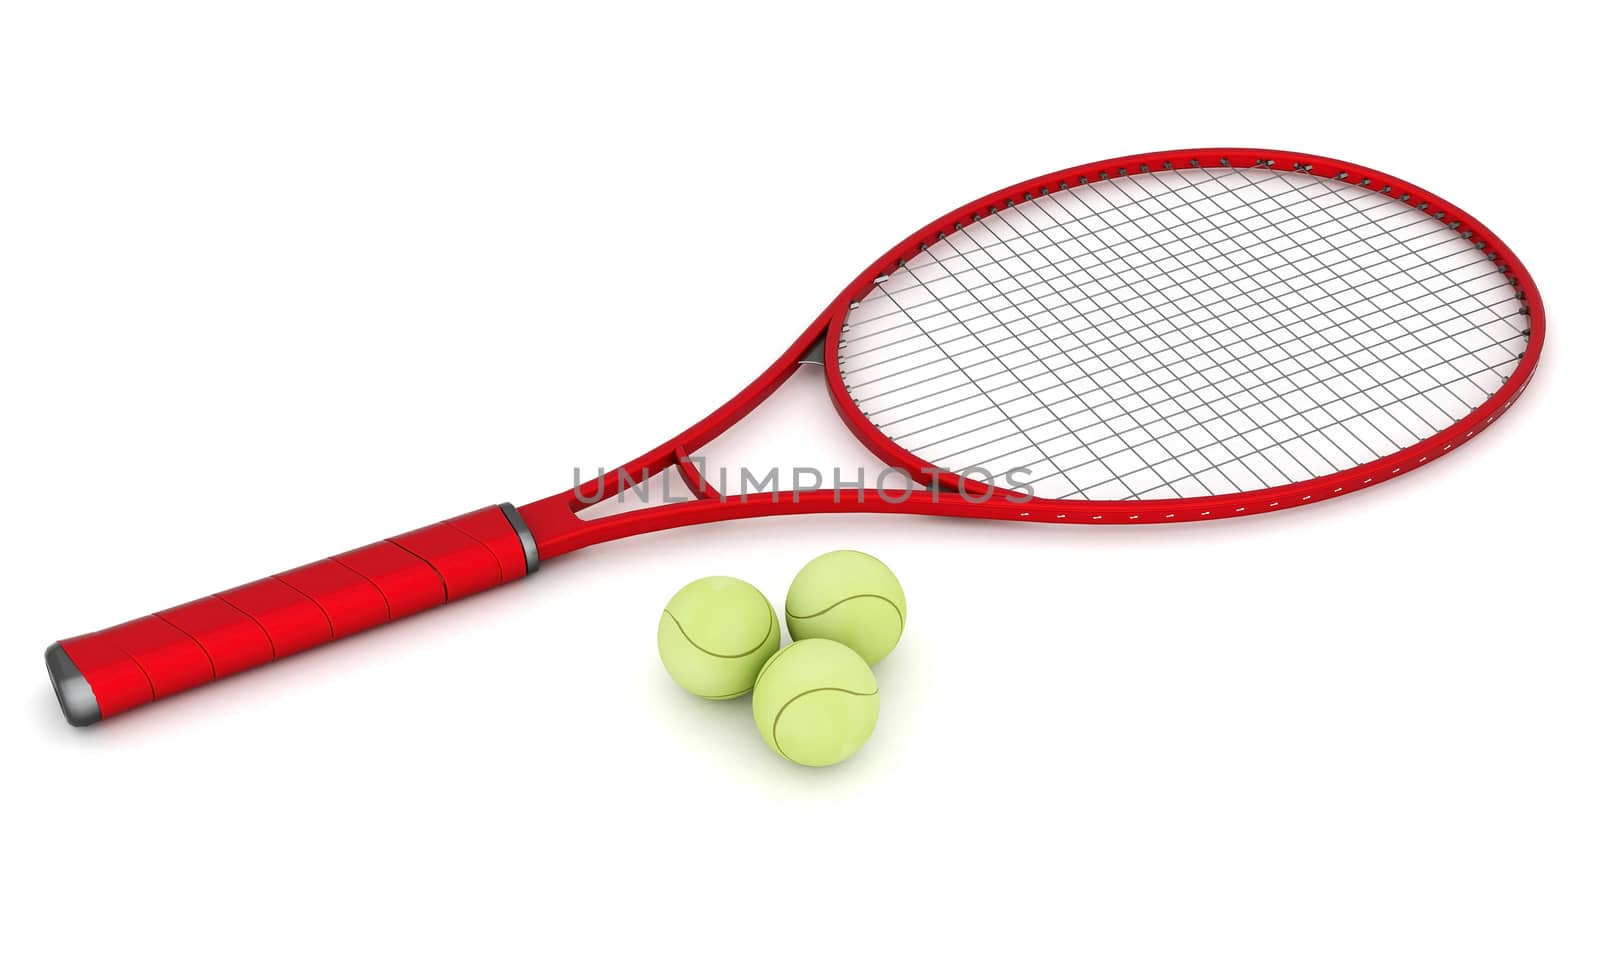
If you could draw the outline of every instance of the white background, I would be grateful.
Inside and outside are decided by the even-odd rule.
[[[0,955],[228,956],[453,954],[819,956],[949,952],[1097,957],[1594,957],[1599,949],[1600,657],[1594,626],[1594,75],[1586,28],[1538,6],[1260,4],[691,6],[202,3],[8,4],[0,18],[0,290],[7,626],[0,644]],[[1268,145],[1342,157],[1420,182],[1488,222],[1528,264],[1547,301],[1551,338],[1537,378],[1511,415],[1457,454],[1384,487],[1303,510],[1209,525],[1097,530],[895,518],[782,519],[694,529],[605,546],[550,563],[533,580],[79,731],[61,720],[39,659],[45,644],[502,499],[529,500],[654,446],[741,388],[869,259],[930,218],[992,189],[1046,171],[1144,149]],[[838,546],[872,551],[899,571],[910,599],[909,634],[880,671],[882,723],[857,759],[820,772],[788,765],[762,745],[743,702],[699,703],[671,685],[653,650],[658,609],[686,579],[719,572],[748,578],[779,604],[793,570]],[[712,460],[854,456],[813,375],[805,374]]]

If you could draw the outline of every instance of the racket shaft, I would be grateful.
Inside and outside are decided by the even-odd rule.
[[[74,725],[84,725],[182,691],[519,578],[529,572],[524,540],[501,507],[492,506],[100,631],[58,642],[45,655],[64,712]]]

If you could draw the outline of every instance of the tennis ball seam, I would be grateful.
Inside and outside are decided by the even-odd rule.
[[[827,607],[814,613],[802,615],[794,612],[786,606],[785,611],[787,617],[797,620],[806,620],[822,616],[847,601],[858,599],[879,599],[886,603],[895,611],[903,629],[904,625],[904,615],[897,604],[892,600],[880,594],[868,593],[848,596],[840,599]]]
[[[769,629],[755,646],[743,653],[731,654],[719,654],[700,646],[678,620],[669,609],[664,609],[663,613],[676,625],[680,633],[689,644],[701,652],[709,656],[721,659],[742,659],[755,653],[767,644],[776,624],[774,618],[769,618]]]
[[[801,763],[783,750],[779,740],[777,731],[784,712],[793,704],[799,700],[813,693],[824,692],[839,692],[858,697],[874,697],[878,695],[877,689],[865,693],[837,687],[819,687],[803,691],[792,697],[781,706],[775,714],[771,726],[771,736],[773,745],[779,754],[791,762]]]

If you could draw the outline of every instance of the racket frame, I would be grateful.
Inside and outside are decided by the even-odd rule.
[[[1023,181],[962,206],[913,232],[861,272],[763,373],[721,407],[679,435],[625,465],[587,483],[518,508],[546,559],[602,542],[698,523],[771,515],[859,512],[935,515],[1034,522],[1124,524],[1200,521],[1258,514],[1322,501],[1390,480],[1453,451],[1495,422],[1526,389],[1543,346],[1545,331],[1543,301],[1521,260],[1490,230],[1460,207],[1414,184],[1364,166],[1310,154],[1251,148],[1209,148],[1137,154],[1073,167]],[[1010,491],[956,475],[924,460],[894,442],[868,420],[849,395],[840,370],[840,340],[851,309],[888,275],[945,235],[1019,203],[1078,185],[1163,170],[1191,168],[1267,168],[1330,178],[1358,185],[1424,211],[1475,243],[1517,290],[1528,325],[1527,347],[1508,380],[1485,401],[1449,427],[1386,456],[1344,470],[1294,483],[1241,492],[1179,499],[1116,500],[1016,498]],[[724,495],[710,486],[693,462],[693,454],[745,417],[792,376],[820,343],[827,387],[834,406],[859,443],[885,464],[927,484],[925,488],[900,491],[865,488],[764,492],[750,496]],[[680,471],[696,498],[586,520],[577,516],[580,509],[619,494],[626,484],[670,470]]]

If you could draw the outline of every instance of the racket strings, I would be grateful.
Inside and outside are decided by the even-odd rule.
[[[874,414],[880,417],[888,413],[940,394],[937,392],[916,396],[876,409]],[[1490,302],[1489,307],[1510,304],[1515,306],[1519,300],[1514,296],[1509,296],[1500,301]],[[935,374],[914,382],[911,386],[918,386],[937,379],[943,374]],[[1221,367],[1222,362],[1217,362],[1204,366],[1195,368],[1197,372],[1204,372]],[[1355,333],[1345,333],[1339,338],[1329,342],[1336,343],[1355,339]],[[882,419],[880,426],[888,427],[902,421],[896,420]],[[1391,319],[1373,329],[1381,329],[1385,326],[1399,324],[1398,320]],[[1003,359],[1021,352],[1020,349],[999,355]],[[862,383],[858,379],[856,383],[857,388],[876,382],[871,380]],[[1289,354],[1297,357],[1309,352],[1311,348],[1307,347],[1299,354]],[[915,365],[918,369],[931,365],[928,363]],[[1153,336],[1143,339],[1139,343],[1148,343]],[[1088,374],[1080,374],[1078,379],[1088,379]],[[1486,321],[1486,323],[1500,323],[1497,316],[1493,321]],[[1101,336],[1099,340],[1108,340],[1110,336]],[[1440,339],[1447,340],[1451,338],[1447,335]],[[1097,341],[1088,341],[1092,345]],[[1173,379],[1178,379],[1175,374]],[[986,331],[975,331],[981,333]]]
[[[1378,421],[1374,421],[1374,419],[1372,418],[1363,418],[1367,423],[1368,421],[1368,426],[1370,426],[1379,427],[1377,428],[1382,431],[1381,426]],[[1340,449],[1342,454],[1343,453],[1347,455],[1345,456],[1349,456],[1349,450],[1345,450],[1344,445],[1339,445],[1339,443],[1334,440],[1334,445],[1335,447]],[[1296,466],[1302,467],[1303,470],[1306,465],[1305,463],[1298,458],[1290,458],[1292,459],[1296,459]],[[1256,424],[1261,424],[1262,420],[1258,418],[1254,418],[1254,416],[1251,416],[1251,420],[1252,418]],[[1259,481],[1260,479],[1261,481],[1261,474],[1260,476],[1258,471],[1255,475],[1254,473],[1254,478]],[[1241,459],[1239,458],[1229,458],[1229,461],[1221,461],[1224,462],[1231,462],[1236,460],[1234,459]],[[1219,461],[1214,461],[1214,459],[1212,460],[1213,464],[1218,464]],[[1379,365],[1379,368],[1383,368],[1381,367],[1387,365]],[[1229,347],[1230,352],[1232,352],[1232,347]],[[1437,384],[1437,378],[1435,378],[1435,384]],[[1390,437],[1390,440],[1392,440],[1392,437]],[[1214,433],[1213,436],[1214,438]]]
[[[1226,447],[1223,438],[1216,435],[1211,428],[1212,424],[1223,421],[1231,411],[1219,411],[1202,396],[1201,404],[1213,417],[1198,422],[1197,427],[1213,442],[1213,446],[1201,447],[1198,451],[1200,456],[1213,471],[1225,465],[1237,463],[1250,474],[1257,486],[1266,486],[1289,479],[1290,475],[1280,470],[1278,474],[1281,480],[1270,481],[1262,477],[1260,472],[1251,468],[1249,459],[1245,456],[1237,456],[1218,461],[1207,455],[1206,451]],[[1324,471],[1320,467],[1316,470],[1309,467],[1295,452],[1294,446],[1285,444],[1281,446],[1281,451],[1301,470],[1301,476],[1315,476]],[[1358,458],[1351,455],[1345,445],[1340,443],[1337,434],[1332,431],[1325,431],[1324,435],[1328,443],[1351,465],[1360,462]],[[1167,448],[1164,439],[1159,436],[1153,438],[1167,456],[1155,462],[1145,462],[1145,467],[1150,468],[1169,463],[1178,456]],[[1375,422],[1365,413],[1357,413],[1360,418],[1392,444],[1394,440],[1379,424]],[[1263,262],[1260,256],[1241,250],[1253,262],[1264,270],[1278,279],[1283,279],[1271,266]],[[1341,467],[1314,447],[1307,446],[1308,450],[1322,461],[1322,465],[1336,470]],[[1240,411],[1257,429],[1270,425],[1258,419],[1248,408]],[[1159,490],[1161,486],[1171,486],[1166,484],[1159,484],[1147,490],[1134,490],[1130,491],[1132,497],[1139,498]],[[1285,302],[1280,296],[1269,297],[1268,304],[1283,309],[1290,309],[1291,305]],[[1178,234],[1174,231],[1176,238],[1184,247],[1192,252],[1198,253],[1186,235]],[[1359,435],[1351,433],[1371,457],[1379,455]],[[1313,376],[1311,367],[1291,357],[1285,359],[1295,360],[1298,367],[1298,372]],[[1263,302],[1255,297],[1251,291],[1245,290],[1245,296],[1256,306],[1267,306]],[[1244,359],[1234,352],[1232,344],[1222,343],[1223,350],[1236,359]],[[1251,326],[1257,333],[1265,334],[1257,319],[1247,317]],[[1270,224],[1269,228],[1276,232],[1279,237],[1293,240],[1276,224]],[[1387,363],[1380,357],[1375,365],[1394,376],[1394,371],[1388,368]],[[1200,309],[1213,319],[1218,319],[1217,314],[1207,305],[1202,304]],[[1111,185],[1129,199],[1133,199],[1121,185],[1112,180]],[[1145,198],[1155,200],[1162,205],[1163,209],[1170,211],[1170,207],[1145,190]],[[1118,261],[1125,269],[1134,267],[1125,257],[1118,256]],[[1284,399],[1284,392],[1270,391],[1273,399]],[[1311,302],[1301,294],[1295,292],[1303,305]],[[1434,377],[1432,386],[1450,388],[1446,385],[1441,383]],[[1141,302],[1148,307],[1153,307],[1148,298],[1140,297]],[[1363,240],[1357,240],[1359,244],[1366,246],[1371,250],[1371,244]],[[1363,320],[1362,315],[1351,313],[1353,320]],[[1327,345],[1327,337],[1319,331],[1315,331],[1323,340]],[[1070,216],[1071,212],[1064,205],[1057,205]],[[1096,255],[1096,259],[1103,265],[1108,265],[1104,259]],[[1283,417],[1269,422],[1273,425],[1282,422]],[[1448,416],[1448,412],[1434,403],[1435,407]],[[1296,370],[1290,369],[1289,376],[1291,381]],[[1246,226],[1235,219],[1235,223],[1243,229]],[[1369,297],[1361,296],[1361,300],[1371,303]],[[1199,346],[1192,338],[1188,338],[1191,345]],[[1299,190],[1294,184],[1287,184],[1290,189]],[[1212,171],[1206,169],[1206,173],[1216,179]],[[1439,361],[1448,363],[1444,358],[1435,356]],[[1141,254],[1148,264],[1150,258]],[[1197,235],[1189,228],[1189,235]],[[1367,273],[1369,280],[1371,277],[1370,271],[1362,271]],[[1215,292],[1215,288],[1208,284],[1208,288]],[[1167,399],[1175,399],[1168,392]],[[1371,333],[1370,324],[1365,328]],[[1422,395],[1427,399],[1427,394],[1425,390]],[[1112,322],[1117,323],[1116,319],[1112,317]],[[1169,305],[1175,305],[1168,299]]]
[[[997,239],[989,243],[977,243],[977,251],[992,258],[994,249],[1008,250],[1006,257],[994,258],[1003,265],[1010,261],[1020,261],[1020,257],[1010,251],[1006,243]],[[877,315],[866,315],[867,311],[853,314],[851,320],[853,326],[862,327],[874,320],[906,316],[899,308],[892,308]],[[917,264],[946,264],[961,258],[958,254],[942,258],[935,255],[938,246],[925,250]],[[1410,208],[1396,205],[1396,209],[1374,222],[1381,224],[1401,217],[1412,218],[1414,213]],[[1045,229],[1032,229],[1018,232],[1019,238],[1028,239],[1046,233]],[[1249,205],[1242,203],[1232,207],[1219,207],[1219,213],[1233,213],[1240,209],[1248,209]],[[992,294],[980,299],[991,300],[1003,299],[1004,293],[996,288]],[[1131,282],[1107,287],[1107,292],[1113,293],[1131,286]],[[913,321],[908,321],[886,329],[890,330],[917,326]],[[1155,214],[1147,214],[1132,219],[1138,221],[1156,221]],[[957,278],[977,271],[969,267],[955,272]],[[1404,246],[1404,241],[1392,240],[1387,246],[1392,249]],[[1309,255],[1297,260],[1289,260],[1288,265],[1295,265],[1310,259]],[[1176,260],[1176,253],[1166,253],[1163,259]],[[1452,237],[1442,237],[1440,243],[1448,241]],[[874,335],[885,331],[881,328],[873,331]]]
[[[864,339],[884,333],[884,329],[875,329],[863,333],[864,320],[852,320],[849,328],[853,335],[853,356],[865,361],[865,355],[886,350],[892,350],[899,345],[918,339],[923,333],[915,333],[900,340],[868,346],[862,346]],[[874,379],[862,379],[859,374],[864,370],[886,365],[896,365],[897,355],[891,352],[869,362],[858,362],[851,369],[857,375],[852,378],[852,386],[858,390],[895,375],[904,370],[893,370]],[[1461,279],[1472,280],[1492,278],[1497,274],[1497,270],[1474,251],[1468,250],[1456,254],[1462,256],[1471,254],[1483,265],[1480,273]],[[1067,303],[1074,309],[1080,309],[1086,303],[1093,305],[1092,297],[1083,297],[1075,300],[1068,297]],[[1133,282],[1109,286],[1104,292],[1114,294],[1133,289]],[[1173,281],[1165,285],[1152,287],[1155,292],[1165,293],[1182,285],[1178,281]],[[938,327],[924,331],[929,335],[962,325],[959,320],[942,327]],[[1402,271],[1399,267],[1384,274],[1374,275],[1379,281],[1398,276]],[[1425,247],[1416,252],[1426,252],[1430,249],[1452,241],[1451,235]],[[1314,258],[1308,255],[1299,259],[1286,261],[1287,266],[1297,266]],[[913,327],[918,326],[913,320],[888,329],[896,330],[908,326]],[[1406,246],[1402,241],[1393,241],[1386,249],[1397,249]],[[983,302],[1001,298],[1004,294],[997,292],[987,297],[981,298]],[[931,366],[936,361],[927,361],[912,368]],[[900,386],[881,395],[898,392],[906,387]],[[974,347],[955,355],[959,356],[980,348]],[[983,333],[989,331],[967,328],[974,333]],[[1515,294],[1506,298],[1506,302],[1515,301]],[[876,399],[876,396],[864,395],[862,399]],[[1469,299],[1473,295],[1463,294],[1460,299]],[[1343,252],[1344,247],[1334,247],[1335,251]],[[1389,323],[1398,323],[1399,319],[1389,319]],[[1109,335],[1102,335],[1099,339],[1109,339]],[[1169,255],[1166,259],[1175,259],[1175,255]],[[1052,317],[1053,322],[1062,322]],[[1150,333],[1152,339],[1156,334]]]
[[[958,228],[881,281],[852,312],[839,355],[846,385],[868,419],[913,453],[946,469],[1000,474],[1021,468],[1041,496],[1113,499],[1198,495],[1257,489],[1331,473],[1392,453],[1453,423],[1494,391],[1521,354],[1525,325],[1516,291],[1484,254],[1452,229],[1401,202],[1348,183],[1277,171],[1196,169],[1130,176],[1046,194]]]
[[[1197,448],[1198,455],[1205,461],[1208,470],[1195,476],[1195,480],[1208,495],[1216,493],[1203,479],[1205,473],[1214,472],[1220,465],[1204,451],[1213,449],[1213,445],[1221,444],[1222,440],[1211,428],[1211,424],[1226,416],[1226,411],[1215,410],[1214,402],[1199,395],[1200,404],[1212,417],[1197,421],[1196,426],[1212,444]],[[1183,452],[1176,452],[1168,446],[1168,437],[1157,435],[1151,437],[1151,441],[1164,455],[1154,463],[1139,455],[1139,448],[1129,447],[1139,459],[1144,468],[1153,470],[1156,465],[1170,462]],[[1135,345],[1139,345],[1137,340],[1123,325],[1120,318],[1108,312],[1106,316],[1115,332],[1129,338]],[[1048,198],[1058,209],[1074,221],[1076,226],[1084,226],[1067,206],[1062,204],[1052,195]],[[1177,402],[1177,398],[1160,382],[1152,381],[1152,386],[1165,401]],[[1246,463],[1242,466],[1258,486],[1270,486],[1270,481],[1263,479],[1258,471]],[[1191,346],[1200,348],[1200,344],[1188,335],[1186,326],[1173,327],[1173,332],[1178,334]],[[1112,268],[1112,264],[1103,257],[1099,251],[1091,247],[1086,247],[1091,256],[1103,267]],[[1136,290],[1133,298],[1147,308],[1155,309],[1156,305],[1151,302],[1148,295]],[[1134,490],[1125,477],[1116,476],[1116,482],[1126,489],[1129,497],[1139,497],[1139,491]],[[1124,255],[1114,253],[1118,265],[1123,268],[1133,267]],[[1112,404],[1118,414],[1128,416],[1132,412],[1114,400]],[[1072,282],[1066,274],[1057,271],[1080,294],[1087,293],[1077,284]],[[1236,361],[1241,358],[1233,352],[1231,345],[1222,344],[1224,350]],[[1214,319],[1216,315],[1203,303],[1200,308]],[[991,236],[1000,239],[990,224],[984,224]],[[1291,451],[1289,455],[1303,470],[1307,469]],[[1146,264],[1154,264],[1147,254],[1140,253]],[[1065,253],[1060,244],[1052,241],[1051,245],[1058,251]],[[1173,305],[1172,297],[1163,294],[1163,299],[1168,305]],[[1144,347],[1146,357],[1154,358],[1154,353]],[[1193,252],[1187,241],[1180,237],[1180,241]],[[1042,252],[1038,246],[1030,243],[1036,253]],[[1105,465],[1104,459],[1096,455],[1094,459]],[[1058,473],[1063,475],[1067,472],[1057,466]],[[1205,284],[1208,290],[1215,290],[1210,284]],[[1026,210],[1018,212],[1026,218]],[[1082,338],[1074,336],[1082,346]],[[1075,490],[1074,494],[1081,494],[1082,490]],[[1051,220],[1059,226],[1061,221]],[[1036,303],[1043,303],[1034,297]],[[1036,461],[1025,466],[1032,466]],[[1127,356],[1125,350],[1122,355]]]
[[[1445,286],[1453,285],[1448,275],[1441,271],[1435,263],[1426,259],[1417,259],[1417,266],[1430,272],[1434,277],[1443,279]],[[1368,208],[1345,199],[1341,204],[1364,219],[1372,226],[1379,227],[1373,221]],[[1468,315],[1449,302],[1440,300],[1441,309],[1455,313],[1456,317],[1463,320],[1469,320]],[[1351,289],[1360,301],[1371,306],[1376,310],[1380,308],[1373,301],[1371,296],[1361,293],[1359,287]],[[1415,283],[1426,289],[1426,282],[1418,277],[1408,268],[1402,266],[1401,271]],[[1357,243],[1367,248],[1368,252],[1374,253],[1378,252],[1369,239],[1358,233]],[[1481,294],[1472,290],[1468,290],[1465,297],[1475,300],[1479,308],[1484,306]],[[1278,177],[1291,189],[1304,195],[1303,187],[1285,179]],[[1364,267],[1360,269],[1370,281],[1374,279],[1370,270]],[[1470,406],[1470,402],[1449,390],[1456,399]],[[1369,314],[1351,314],[1356,319],[1364,321]],[[1439,354],[1424,346],[1424,349],[1440,359]],[[1333,181],[1322,181],[1317,185],[1325,186]],[[1352,258],[1350,262],[1359,264],[1359,260]],[[1435,229],[1434,234],[1442,232]],[[1275,225],[1274,229],[1282,230]],[[1446,412],[1440,407],[1441,412]]]
[[[1234,413],[1234,408],[1218,409],[1215,404],[1206,403],[1205,407],[1207,412],[1211,414],[1211,420],[1202,420],[1200,426],[1208,439],[1215,441],[1224,440],[1211,427],[1211,422]],[[1295,479],[1294,473],[1279,466],[1278,476],[1264,475],[1262,470],[1252,470],[1248,471],[1256,485],[1261,485],[1268,480]],[[1220,460],[1210,456],[1204,456],[1207,451],[1205,447],[1199,451],[1212,468],[1235,463],[1247,467],[1250,461],[1239,455],[1224,458]],[[1279,417],[1264,421],[1258,413],[1248,409],[1244,409],[1249,422],[1258,427],[1285,423],[1290,417]],[[1327,431],[1327,437],[1338,454],[1354,462],[1357,458],[1351,455],[1350,446],[1339,442],[1336,431]],[[1393,433],[1385,429],[1381,420],[1363,414],[1361,418],[1366,425],[1375,429],[1391,442],[1394,441]],[[1307,458],[1293,455],[1293,447],[1286,445],[1284,449],[1295,466],[1309,476],[1313,471],[1307,464]],[[1338,459],[1316,450],[1309,451],[1320,463],[1314,464],[1319,467],[1324,464],[1336,467],[1345,466]],[[1156,466],[1164,464],[1173,459],[1173,451],[1162,441],[1161,459],[1144,461],[1147,465]],[[1355,431],[1354,438],[1362,447],[1372,453],[1378,453],[1362,437],[1360,431]],[[1307,372],[1307,365],[1303,363],[1287,365],[1286,374],[1292,377],[1298,367],[1301,372]],[[1379,363],[1376,368],[1392,374],[1394,371],[1387,364]],[[1268,396],[1274,399],[1284,396],[1284,391],[1272,391]],[[1229,353],[1238,356],[1237,351],[1229,344],[1223,343]],[[1220,454],[1227,452],[1225,447],[1211,448]],[[1235,418],[1241,430],[1245,429],[1249,424],[1240,422]],[[1448,358],[1439,357],[1438,360],[1448,366]],[[1423,367],[1422,372],[1431,372],[1435,367]],[[1138,490],[1134,495],[1141,495],[1152,491]],[[1394,380],[1386,379],[1380,382],[1386,385],[1391,384]],[[1259,399],[1267,399],[1261,397],[1261,390],[1253,391]],[[1340,423],[1348,423],[1350,418],[1341,418]],[[1441,382],[1435,377],[1432,384],[1436,385]],[[1271,465],[1263,464],[1267,469],[1271,469]],[[1404,429],[1405,423],[1399,424]]]
[[[1158,447],[1164,456],[1161,462],[1169,460],[1177,455],[1167,444],[1165,437],[1158,435],[1151,438],[1152,442]],[[1137,497],[1137,492],[1128,483],[1124,477],[1113,474],[1116,482],[1126,491],[1126,495],[1130,497]],[[1207,422],[1202,420],[1197,425],[1213,443],[1220,442],[1220,438],[1211,430]],[[1116,317],[1108,314],[1107,317],[1113,330],[1113,335],[1128,333]],[[1109,405],[1113,407],[1115,414],[1127,415],[1131,412],[1113,399]],[[1155,387],[1166,400],[1176,400],[1163,384],[1156,383]],[[1247,466],[1247,470],[1256,483],[1263,486],[1268,485],[1267,481],[1263,480],[1257,472]],[[1107,467],[1106,472],[1111,472],[1104,459],[1094,452],[1091,447],[1089,451],[1093,459],[1099,462],[1102,467]],[[1051,460],[1050,465],[1055,468],[1056,475],[1065,475],[1068,469],[1061,466],[1058,462]],[[1088,248],[1090,255],[1103,266],[1107,265],[1105,261],[1094,248]],[[1068,281],[1080,295],[1085,292],[1076,284],[1071,282],[1070,277],[1057,271],[1058,276]],[[1203,406],[1216,417],[1220,418],[1223,414],[1216,412],[1211,404],[1203,401]],[[1024,287],[1037,304],[1044,306],[1031,287]],[[1102,425],[1106,426],[1108,431],[1112,429],[1105,417],[1097,413],[1096,417]],[[984,227],[994,239],[1000,239],[991,226],[985,223]],[[1210,494],[1215,492],[1201,480],[1197,478],[1205,492]],[[1154,467],[1153,463],[1140,457],[1141,465],[1147,468]],[[1208,467],[1215,468],[1218,463],[1205,456]],[[1146,297],[1141,295],[1136,297],[1147,306],[1151,305]],[[1038,460],[1032,460],[1023,466],[1032,466],[1043,462]],[[1082,346],[1082,338],[1074,333],[1073,337]],[[1081,494],[1080,490],[1071,491],[1075,495]],[[1039,252],[1037,245],[1033,245],[1034,252]],[[1186,337],[1190,344],[1194,346],[1194,341]],[[1073,465],[1074,468],[1085,464],[1079,463]],[[1051,244],[1057,248],[1060,244]],[[1139,452],[1135,451],[1136,457]]]
[[[1301,417],[1300,412],[1286,414],[1262,423],[1258,423],[1259,428],[1287,425],[1293,420]],[[1381,410],[1394,405],[1404,403],[1418,397],[1423,391],[1415,390],[1410,393],[1403,393],[1377,408]],[[1312,475],[1322,475],[1355,465],[1366,460],[1356,460],[1341,466],[1324,456],[1319,457],[1331,468]],[[1183,434],[1184,428],[1170,425],[1163,431],[1152,434],[1152,439],[1165,439]],[[1214,462],[1213,466],[1227,465],[1241,459],[1257,451],[1251,450],[1245,453],[1237,454],[1221,461]],[[1376,382],[1374,387],[1391,387],[1403,381],[1404,377],[1396,376],[1392,380]],[[1307,477],[1296,477],[1279,470],[1283,482],[1293,482]],[[1224,395],[1225,399],[1247,394],[1247,390],[1241,389],[1234,394]],[[1069,469],[1087,465],[1088,460],[1080,460],[1070,465]],[[1342,425],[1354,418],[1351,416],[1344,419],[1332,421],[1332,425]],[[1171,457],[1164,460],[1153,461],[1150,466],[1161,466],[1170,461]],[[1024,468],[1038,465],[1039,461],[1029,461],[1019,465]],[[1425,438],[1414,434],[1410,442],[1415,442]],[[1378,459],[1380,455],[1375,451],[1371,451],[1374,455],[1369,459]],[[1157,488],[1149,488],[1142,493],[1151,494]],[[1463,381],[1468,380],[1468,374],[1457,379]],[[1394,449],[1400,449],[1402,445],[1397,443]],[[1168,486],[1164,482],[1156,486]],[[1520,334],[1515,339],[1521,340]]]
[[[1069,433],[1073,430],[1060,413],[1029,386],[1028,379],[1023,378],[1012,365],[1001,365],[1001,374],[1008,377],[1023,388],[1034,401],[1034,405],[1021,410],[1018,415],[1043,410],[1051,414],[1064,430]],[[1040,460],[1029,461],[1033,463],[1049,463],[1054,470],[1053,476],[1065,476],[1068,472],[1043,449],[1042,440],[1036,438],[1034,432],[1023,428],[1012,414],[1006,412],[1006,406],[996,402],[993,407],[1001,413],[1006,422],[1016,429],[1017,435],[1029,442],[1023,449],[1030,447],[1042,455]],[[1043,362],[1035,350],[1012,332],[1024,350],[1035,360]],[[904,272],[928,293],[932,292],[913,269]],[[959,364],[954,364],[971,386],[977,386],[977,382],[966,368]],[[982,307],[1001,327],[1005,327],[998,314],[982,301],[978,301]],[[1110,425],[1094,407],[1083,407],[1104,426],[1110,429]],[[978,349],[985,351],[993,359],[999,359],[992,346],[980,340]],[[937,341],[932,341],[947,362],[955,363],[948,351]],[[1061,383],[1065,384],[1057,370],[1046,365],[1046,369]],[[1019,316],[1038,330],[1038,325],[1033,323],[1032,319],[1019,311]],[[970,336],[971,331],[964,321],[958,321]],[[879,287],[892,300],[894,295],[885,288]],[[987,425],[992,426],[997,422],[991,420]],[[1024,286],[1018,289],[1029,289]],[[946,274],[950,275],[946,267]]]
[[[1214,440],[1219,439],[1209,429],[1205,424],[1201,424],[1207,434]],[[1259,483],[1264,484],[1260,476],[1260,474],[1253,471],[1251,471],[1253,478]],[[1172,451],[1163,449],[1169,455],[1167,459],[1171,458],[1170,456]],[[1303,470],[1306,466],[1302,463],[1299,463],[1299,467],[1300,465]],[[1163,442],[1161,445],[1165,449],[1165,445]],[[1215,465],[1217,461],[1212,461],[1213,465]],[[991,229],[991,235],[993,235],[992,228]],[[1157,438],[1157,439],[1159,443],[1159,438]],[[1297,461],[1298,463],[1298,459],[1296,457]]]
[[[1136,496],[1135,492],[1125,477],[1113,470],[1095,450],[1088,448],[1091,457],[1100,464],[1106,473],[1111,475],[1114,483],[1122,487],[1128,496]],[[1053,469],[1052,477],[1059,476],[1069,476],[1069,470],[1081,465],[1076,465],[1072,468],[1064,467],[1047,453],[1039,460],[1030,460],[1025,466],[1036,465],[1047,462]],[[1090,405],[1083,406],[1107,433],[1115,434],[1115,429],[1107,418],[1101,411],[1098,406]],[[1046,402],[1028,386],[1028,381],[1023,379],[1013,370],[1007,367],[1007,372],[1020,383],[1040,407],[1047,406]],[[1049,310],[1037,293],[1035,287],[1027,285],[1023,285],[1017,289],[1023,292],[1042,310]],[[1067,388],[1069,394],[1076,398],[1078,395],[1061,375],[1058,369],[1045,364],[1046,368],[1055,378],[1060,385]],[[1031,356],[1042,363],[1043,359],[1035,349],[1027,345],[1015,331],[1008,331],[1023,345],[1023,349]],[[1055,273],[1057,278],[1064,280],[1080,294],[1085,293],[1067,274],[1056,268]],[[1022,319],[1030,325],[1035,332],[1044,334],[1043,328],[1025,311],[1020,311]],[[1111,412],[1113,417],[1120,415],[1127,415],[1128,411],[1113,399],[1110,404],[1114,408]],[[1115,317],[1106,315],[1114,329],[1114,333],[1127,333]],[[973,269],[978,270],[981,274],[981,269],[957,247],[958,255]],[[1084,346],[1082,337],[1075,331],[1070,328],[1065,328],[1067,333],[1076,341],[1079,347]],[[1066,422],[1062,415],[1053,410],[1056,419],[1069,434],[1073,429]],[[1045,453],[1042,446],[1044,440],[1030,438],[1030,445],[1041,453]],[[1162,449],[1164,453],[1171,455],[1172,451],[1166,447],[1164,441],[1160,438],[1152,438],[1153,442]],[[994,240],[1004,240],[995,234],[991,226],[980,223]],[[999,320],[998,314],[985,303],[985,311],[994,319]],[[1025,241],[1036,255],[1041,252],[1039,247],[1029,240]],[[1156,386],[1169,400],[1174,399],[1163,387]],[[1081,490],[1074,488],[1069,493],[1074,496],[1081,495]],[[1207,493],[1213,492],[1201,481],[1203,487]],[[1049,440],[1060,435],[1052,432]],[[1014,236],[1019,235],[1013,226],[1012,231]],[[987,348],[992,356],[995,354],[992,348]],[[1009,453],[1021,452],[1022,447]],[[1052,241],[1052,245],[1059,249],[1059,245]],[[914,270],[909,272],[914,278],[916,274]],[[891,300],[893,299],[893,293],[887,293]],[[972,329],[963,323],[969,333]],[[962,231],[967,233],[967,228],[963,226]],[[1144,461],[1144,466],[1149,467],[1149,463]],[[1075,452],[1070,450],[1066,453]],[[1212,439],[1216,439],[1213,434]],[[1038,409],[1034,407],[1029,409]]]

